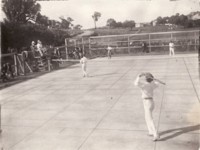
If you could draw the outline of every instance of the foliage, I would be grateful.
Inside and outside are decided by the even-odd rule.
[[[78,24],[79,25],[75,25],[74,28],[76,30],[81,30],[82,26]]]
[[[112,18],[111,18],[107,20],[107,24],[105,24],[111,28],[116,26],[116,21]]]
[[[47,27],[48,26],[50,25],[50,22],[47,16],[43,15],[40,13],[38,13],[36,21],[36,23]]]
[[[64,39],[69,37],[69,36],[68,32],[58,29],[49,29],[44,26],[31,24],[22,24],[7,22],[3,22],[5,23],[1,23],[2,33],[2,51],[3,53],[7,53],[7,51],[8,47],[20,49],[23,47],[29,47],[31,43],[31,41],[35,41],[40,40],[42,41],[43,45],[64,45]]]
[[[162,25],[167,24],[171,24],[179,26],[184,26],[186,28],[196,27],[200,27],[200,19],[196,20],[193,20],[191,16],[188,15],[188,16],[182,14],[181,16],[178,12],[176,15],[172,15],[171,17],[163,17],[163,18],[159,16],[156,20],[157,22],[157,24]],[[198,12],[197,13],[198,15]]]
[[[61,27],[61,28],[65,29],[69,29],[71,24],[72,26],[73,24],[72,23],[73,19],[70,17],[69,16],[66,20],[63,16],[60,17],[61,21],[61,25],[60,23]]]
[[[107,26],[109,26],[111,28],[120,28],[118,27],[125,28],[131,28],[131,31],[134,26],[135,28],[135,21],[133,20],[127,20],[122,23],[123,22],[117,22],[112,18],[111,18],[107,20]]]
[[[31,19],[33,19],[34,20],[38,12],[40,11],[41,7],[37,2],[36,4],[36,0],[4,0],[3,2],[3,6],[2,8],[5,14],[8,21],[12,22],[25,23]]]
[[[131,21],[127,20],[123,23],[123,27],[127,28],[131,28],[131,31],[134,26],[135,28],[135,21],[133,21],[129,20]]]

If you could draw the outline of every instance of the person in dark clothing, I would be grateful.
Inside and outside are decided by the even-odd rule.
[[[12,65],[10,63],[6,63],[4,64],[3,65],[1,71],[1,77],[3,81],[3,82],[8,81],[11,77],[14,78],[14,73],[12,69]]]
[[[148,51],[146,42],[143,42],[142,44],[143,52],[145,53],[149,53],[149,49]]]

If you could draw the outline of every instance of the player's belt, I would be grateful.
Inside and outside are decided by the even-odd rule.
[[[152,100],[154,99],[151,97],[147,97],[143,99]]]

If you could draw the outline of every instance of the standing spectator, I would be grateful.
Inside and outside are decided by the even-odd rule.
[[[81,68],[82,66],[83,77],[88,77],[87,70],[86,72],[87,68],[87,59],[83,54],[83,56],[80,60]]]
[[[169,47],[169,54],[170,56],[174,56],[175,55],[174,48],[174,43],[171,41],[170,40]]]
[[[79,59],[81,59],[82,53],[82,49],[79,47],[77,47],[78,60]]]
[[[144,52],[149,53],[149,50],[147,50],[147,46],[146,42],[143,42],[142,44],[143,52],[146,53]]]
[[[43,55],[42,48],[42,43],[39,39],[37,42],[37,50],[42,58]]]
[[[36,46],[34,41],[32,41],[31,44],[30,48],[33,53],[36,49]]]
[[[36,46],[34,41],[32,41],[31,44],[30,49],[34,57],[35,57]]]
[[[112,54],[111,50],[112,52],[112,46],[111,48],[108,44],[107,51],[108,60],[109,59],[111,59]]]

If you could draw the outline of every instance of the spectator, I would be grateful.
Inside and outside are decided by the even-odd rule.
[[[143,42],[142,44],[143,52],[146,53],[144,52],[149,53],[149,50],[147,50],[147,46],[146,42]]]
[[[43,55],[42,48],[42,43],[39,39],[37,42],[37,50],[42,58]]]

